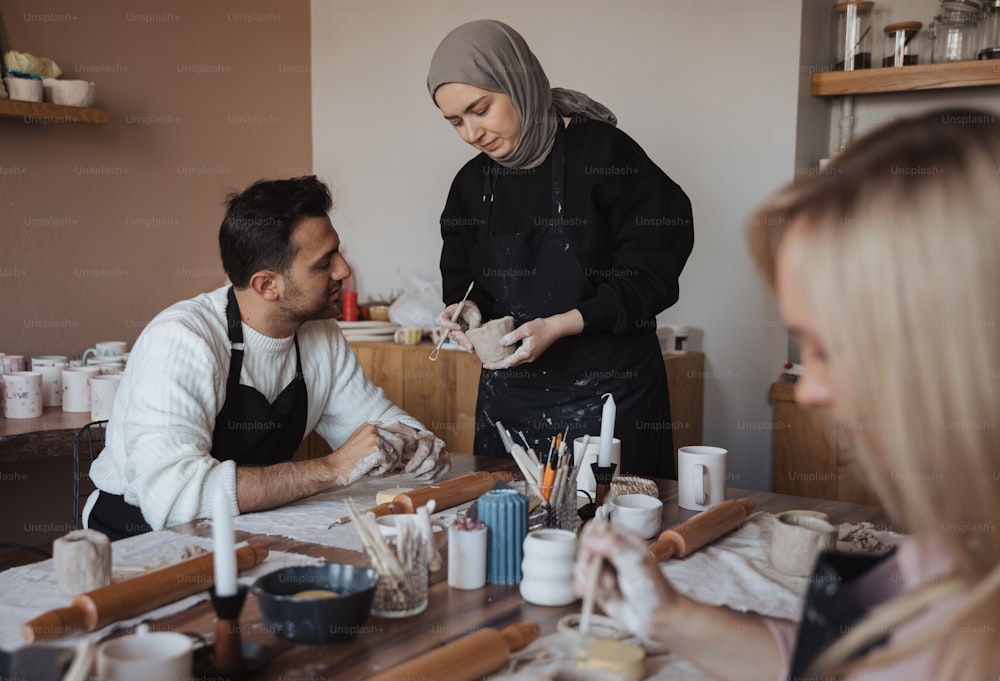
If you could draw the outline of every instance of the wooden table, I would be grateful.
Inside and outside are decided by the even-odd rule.
[[[517,586],[488,585],[483,589],[468,591],[453,589],[447,586],[445,569],[433,574],[427,610],[414,617],[398,620],[371,617],[365,630],[347,642],[313,646],[295,645],[274,636],[263,623],[255,599],[249,597],[240,623],[243,640],[261,643],[276,651],[276,656],[267,669],[253,678],[283,681],[300,677],[360,680],[436,647],[485,627],[501,628],[513,623],[533,621],[540,624],[543,635],[554,631],[558,620],[564,615],[579,611],[579,602],[565,607],[543,607],[526,604],[520,596]],[[731,489],[728,498],[748,496],[756,500],[758,509],[774,513],[795,509],[811,509],[827,513],[833,523],[869,521],[885,527],[886,516],[880,509],[848,503]],[[365,558],[357,552],[269,536],[261,539],[273,549],[307,554],[338,562],[362,564]],[[214,630],[214,615],[209,604],[205,601],[187,611],[161,620],[153,626],[207,634]],[[658,481],[660,497],[664,502],[664,526],[672,526],[695,514],[678,508],[676,481]],[[453,459],[453,473],[457,475],[476,470],[494,470],[508,468],[506,460],[457,455]],[[172,530],[210,537],[210,528],[197,528],[194,522]],[[248,535],[240,534],[236,540],[246,539]]]

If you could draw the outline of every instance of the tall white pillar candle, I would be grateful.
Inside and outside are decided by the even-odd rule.
[[[603,396],[606,397],[603,408],[600,435],[600,447],[598,459],[598,466],[604,468],[609,467],[611,463],[616,413],[616,405],[612,393],[607,393]]]
[[[218,597],[235,596],[237,592],[237,572],[235,546],[233,525],[228,496],[224,489],[219,487],[215,495],[213,517],[214,569],[215,590]]]

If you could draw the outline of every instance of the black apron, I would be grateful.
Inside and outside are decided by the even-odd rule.
[[[243,337],[240,311],[232,286],[228,293],[227,317],[228,333],[232,346],[225,402],[215,421],[211,455],[221,461],[235,461],[237,465],[270,465],[290,460],[305,436],[308,406],[308,397],[296,334],[293,341],[296,353],[296,372],[293,379],[271,404],[256,388],[239,383],[243,360]],[[148,532],[151,528],[143,517],[139,508],[126,502],[123,496],[101,492],[88,518],[88,527],[104,532],[113,540]]]
[[[539,454],[547,453],[551,436],[568,430],[569,452],[575,436],[599,435],[604,393],[613,393],[617,408],[615,435],[622,441],[620,472],[675,479],[666,374],[653,321],[647,327],[630,334],[588,333],[564,337],[552,344],[538,360],[507,369],[481,372],[476,414],[475,455],[505,456],[501,440],[491,421],[501,421],[518,442],[521,431]],[[478,221],[479,234],[471,254],[471,269],[476,275],[477,289],[484,290],[495,300],[495,317],[512,316],[516,325],[571,310],[596,292],[571,246],[566,228],[575,222],[565,216],[565,132],[559,124],[552,152],[551,220],[524,226],[512,233],[495,234],[489,229],[493,193],[506,170],[492,162],[484,179],[482,220]]]
[[[894,548],[888,552],[875,555],[843,553],[832,551],[826,551],[820,554],[806,592],[797,638],[790,668],[789,681],[800,681],[805,678],[810,666],[824,650],[857,624],[878,603],[860,603],[850,592],[850,586],[895,553]],[[873,642],[855,655],[854,659],[889,641],[887,635]],[[892,596],[883,594],[886,600]]]

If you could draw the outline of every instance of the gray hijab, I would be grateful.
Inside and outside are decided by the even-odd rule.
[[[436,89],[446,83],[457,82],[508,95],[521,118],[521,134],[517,145],[508,155],[496,161],[507,168],[530,169],[542,164],[550,153],[561,117],[579,115],[616,125],[617,119],[609,109],[579,91],[551,87],[542,67],[520,34],[505,24],[495,20],[478,20],[461,25],[452,31],[442,40],[432,59],[426,84],[433,99]]]

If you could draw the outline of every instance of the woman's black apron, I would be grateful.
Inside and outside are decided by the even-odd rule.
[[[649,320],[649,326],[628,334],[588,333],[564,337],[554,342],[538,360],[507,369],[481,372],[476,414],[475,455],[505,456],[499,435],[490,422],[501,421],[518,442],[521,431],[539,454],[548,451],[550,438],[568,428],[569,452],[574,437],[599,434],[603,406],[601,394],[612,393],[618,407],[614,435],[621,440],[621,472],[675,479],[675,472],[666,373],[655,332],[655,320]],[[506,170],[491,162],[484,179],[483,219],[478,222],[479,234],[471,254],[471,267],[478,289],[487,291],[495,301],[495,317],[513,315],[516,325],[571,310],[596,293],[569,241],[567,227],[575,223],[563,214],[565,178],[565,132],[559,125],[552,152],[552,220],[536,220],[511,233],[495,234],[489,229],[492,197]]]
[[[290,460],[304,437],[307,417],[308,398],[296,334],[294,341],[296,356],[296,375],[271,404],[256,388],[240,384],[243,355],[243,337],[240,310],[232,287],[229,288],[226,312],[229,338],[232,345],[226,399],[215,423],[211,455],[221,461],[233,460],[239,465],[269,465]],[[114,540],[151,531],[139,508],[126,502],[122,496],[101,492],[89,516],[88,527],[101,531]]]

